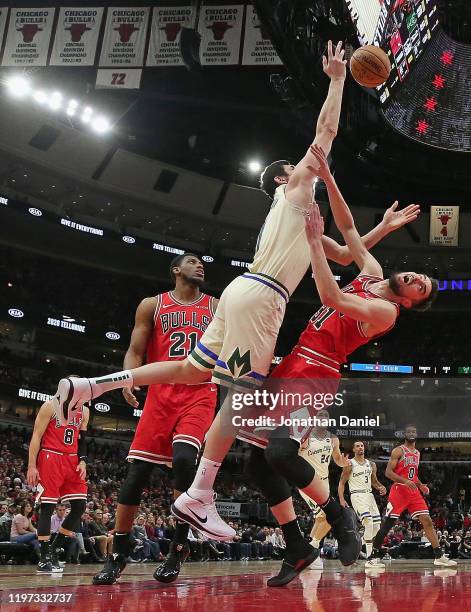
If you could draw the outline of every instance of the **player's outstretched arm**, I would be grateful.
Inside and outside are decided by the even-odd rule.
[[[420,206],[415,204],[410,205],[398,211],[399,201],[395,201],[385,212],[382,220],[369,232],[360,238],[367,250],[370,250],[390,233],[417,219],[420,213]],[[344,266],[348,266],[353,262],[353,258],[347,245],[341,245],[330,237],[323,235],[322,240],[327,259]]]
[[[38,485],[39,473],[37,469],[37,456],[40,449],[42,437],[53,415],[53,407],[51,402],[48,401],[43,404],[39,410],[35,420],[32,437],[30,442],[28,454],[28,460],[27,481],[28,485],[33,486]]]
[[[373,275],[383,277],[382,269],[379,263],[369,252],[365,246],[356,228],[352,214],[339,189],[331,173],[325,156],[322,150],[315,145],[311,147],[313,154],[318,161],[319,167],[318,173],[326,185],[329,197],[330,205],[334,218],[335,222],[345,241],[355,262],[362,272]]]
[[[147,345],[153,329],[153,320],[157,302],[154,297],[143,299],[136,310],[134,327],[131,335],[130,344],[125,356],[123,366],[123,370],[133,369],[141,366],[144,364]],[[139,386],[131,388],[124,388],[122,391],[126,402],[134,408],[138,407],[139,403],[132,390],[139,390]]]
[[[377,475],[377,467],[375,463],[370,461],[370,462],[372,469],[371,481],[372,485],[379,493],[382,496],[386,494],[386,487],[379,482]]]
[[[339,501],[341,506],[346,507],[348,506],[344,496],[345,492],[345,486],[351,474],[352,470],[351,464],[343,468],[338,487],[338,491]]]
[[[371,336],[384,331],[393,325],[397,316],[397,312],[394,305],[382,299],[364,300],[358,296],[342,292],[338,286],[328,265],[321,240],[324,227],[318,204],[314,204],[311,216],[305,220],[307,241],[310,246],[310,251],[313,274],[321,301],[323,305],[334,308],[356,320],[372,325]]]
[[[385,475],[387,478],[395,482],[403,484],[407,486],[412,489],[417,489],[416,485],[411,481],[399,475],[394,472],[398,462],[402,456],[402,451],[400,447],[395,447],[392,452],[386,468]]]
[[[339,442],[338,438],[334,437],[333,442],[332,457],[337,466],[343,468],[349,466],[351,466],[351,462],[347,455],[342,454],[340,450]]]
[[[346,71],[346,63],[341,41],[334,49],[331,41],[328,41],[327,57],[323,57],[323,64],[324,72],[330,77],[330,84],[328,94],[320,113],[316,128],[316,135],[313,143],[321,147],[327,155],[330,153],[331,147],[338,130]],[[317,162],[310,149],[297,165],[286,187],[286,197],[295,204],[305,206],[312,201],[314,179],[317,175]]]

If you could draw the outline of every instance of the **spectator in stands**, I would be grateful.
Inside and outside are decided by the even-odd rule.
[[[462,558],[467,559],[471,559],[471,531],[467,531],[464,536],[461,542],[459,549],[459,557]]]
[[[138,544],[138,553],[139,557],[142,562],[157,561],[161,560],[162,556],[160,550],[159,545],[157,541],[153,541],[148,538],[145,525],[146,521],[146,517],[141,514],[135,520],[133,528],[131,532]]]
[[[90,560],[93,562],[103,562],[104,558],[100,556],[100,548],[95,538],[91,535],[89,527],[91,519],[88,509],[82,514],[80,525],[80,532],[82,536],[85,550],[90,554]]]
[[[76,538],[72,538],[66,537],[66,545],[64,550],[66,562],[75,564],[79,563],[79,544]],[[58,503],[55,511],[51,518],[51,534],[57,534],[67,515],[67,509],[65,505],[66,504]],[[70,513],[70,506],[69,511]]]
[[[273,547],[276,558],[280,559],[284,557],[285,553],[286,545],[283,535],[280,528],[276,527],[273,534],[270,535],[270,537]]]
[[[165,537],[171,541],[173,541],[175,533],[175,522],[174,518],[170,516],[166,521],[165,532]]]
[[[172,540],[166,536],[166,530],[163,517],[159,515],[156,520],[155,530],[155,534],[162,554],[164,555],[168,554],[170,543]]]
[[[338,558],[338,544],[331,531],[330,531],[324,539],[323,548],[322,547],[323,552],[323,556],[328,559],[334,559]]]
[[[100,555],[103,559],[107,554],[111,554],[111,549],[113,537],[108,534],[108,530],[103,523],[103,514],[102,510],[96,510],[93,516],[93,520],[89,524],[89,531],[91,535],[98,543],[100,550]]]
[[[33,513],[33,507],[31,502],[27,501],[21,504],[18,514],[15,515],[12,522],[10,537],[10,541],[22,544],[27,544],[33,547],[37,559],[39,559],[39,552],[40,546],[37,536],[37,532],[31,521],[31,517]]]
[[[0,523],[8,522],[12,522],[16,513],[17,513],[17,507],[15,504],[11,504],[7,506],[7,510],[0,518]]]

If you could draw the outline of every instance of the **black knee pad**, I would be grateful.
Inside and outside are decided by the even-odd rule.
[[[125,505],[138,506],[141,500],[143,489],[149,485],[150,477],[154,467],[154,464],[146,461],[134,460],[130,465],[127,475],[123,484],[120,489],[118,496],[118,503]]]
[[[276,471],[286,478],[288,482],[301,489],[307,487],[312,481],[315,474],[315,470],[306,460],[299,456],[299,443],[290,438],[272,438],[269,443],[265,451],[265,456],[269,465]]]
[[[86,506],[86,499],[71,499],[70,502],[71,510],[67,517],[63,520],[62,527],[65,529],[71,531],[77,531],[80,526],[80,521],[81,517],[85,510]]]
[[[193,481],[194,476],[196,472],[196,464],[198,453],[198,451],[196,447],[190,444],[182,442],[177,442],[173,444],[173,453],[172,466],[174,481],[174,487],[177,491],[184,492],[189,488]]]
[[[50,535],[51,531],[51,518],[56,506],[55,503],[40,503],[40,513],[38,522],[37,533],[38,536],[45,536]]]
[[[263,449],[252,446],[248,465],[248,469],[253,479],[262,492],[270,507],[275,506],[291,497],[291,489],[288,483],[284,477],[273,469],[267,462]]]

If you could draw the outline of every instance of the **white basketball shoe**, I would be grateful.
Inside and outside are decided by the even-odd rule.
[[[218,514],[215,503],[216,495],[212,490],[208,491],[193,490],[191,495],[186,492],[181,494],[171,506],[171,512],[177,518],[189,524],[206,535],[211,539],[215,539],[221,541],[231,541],[236,534],[235,530],[230,527]]]

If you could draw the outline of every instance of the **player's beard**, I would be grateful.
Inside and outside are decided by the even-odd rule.
[[[389,287],[395,295],[400,296],[400,287],[401,287],[399,279],[400,277],[398,272],[393,272],[390,276],[388,281],[389,285]]]
[[[190,285],[195,286],[193,287],[201,288],[205,281],[204,278],[196,276],[191,277],[186,275],[182,272],[181,276],[184,281]]]

